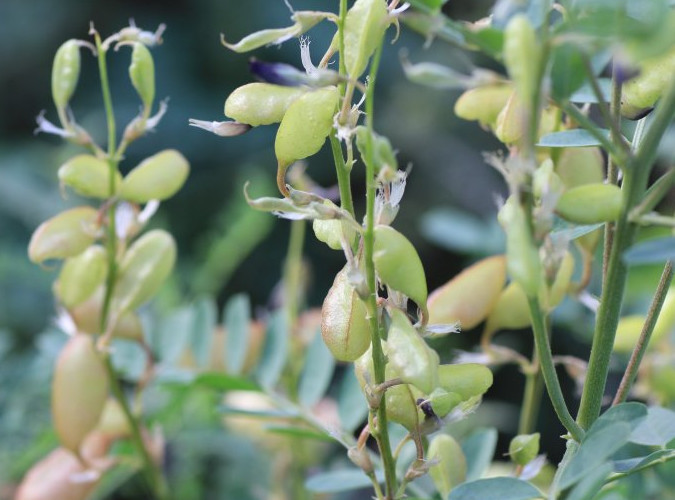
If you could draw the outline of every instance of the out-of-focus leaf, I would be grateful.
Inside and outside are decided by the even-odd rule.
[[[530,0],[526,1],[518,0],[498,0],[493,8],[492,15],[492,25],[497,28],[504,29],[511,18],[518,14],[522,14],[526,16],[532,25],[536,28],[542,25],[551,7],[551,0]]]
[[[204,296],[198,299],[193,303],[191,308],[192,314],[192,328],[191,335],[189,340],[192,351],[199,366],[203,367],[207,364],[209,359],[217,317],[217,311],[215,302],[212,297]]]
[[[486,221],[461,211],[449,208],[441,208],[432,210],[423,215],[421,222],[421,232],[428,240],[448,250],[476,255],[493,255],[504,251],[504,237],[503,232],[496,221]]]
[[[371,481],[361,469],[352,468],[321,473],[315,475],[309,478],[305,483],[305,487],[310,491],[316,493],[335,493],[364,488],[372,487]],[[383,478],[381,471],[376,471],[376,476],[378,481],[382,482]]]
[[[111,355],[113,365],[123,378],[133,381],[138,381],[142,376],[144,372],[146,364],[146,356],[143,350],[138,343],[121,339],[117,339],[114,343]]]
[[[450,500],[527,500],[544,498],[541,492],[529,483],[512,477],[494,477],[496,478],[480,479],[475,481],[464,483],[453,489],[448,498]]]
[[[281,419],[295,418],[299,415],[283,410],[249,410],[227,406],[221,406],[219,409],[220,413],[228,415],[244,416],[253,418],[266,419]]]
[[[576,91],[575,90],[569,98],[570,101],[576,103],[597,103],[597,98],[589,83],[581,85]],[[598,79],[598,84],[606,102],[611,93],[611,79],[605,78]]]
[[[558,148],[573,147],[583,147],[598,146],[602,144],[587,131],[583,129],[575,129],[556,132],[541,137],[537,145],[541,147],[554,147]],[[609,138],[609,130],[605,129],[601,129],[600,132]]]
[[[675,260],[675,237],[671,236],[641,242],[634,245],[625,252],[623,257],[625,262],[630,265],[658,263],[668,260]]]
[[[562,101],[566,99],[580,88],[586,78],[586,75],[583,56],[579,48],[576,44],[568,43],[563,43],[554,48],[551,55],[552,61],[551,72],[552,94],[553,100]]]
[[[356,429],[359,424],[363,422],[368,412],[368,407],[353,369],[347,369],[344,373],[341,383],[338,398],[338,412],[342,428],[346,431],[350,433]]]
[[[647,415],[631,433],[629,440],[634,443],[651,446],[666,446],[669,442],[675,438],[675,412],[662,407],[651,407],[647,409]]]
[[[624,473],[624,472],[641,470],[675,458],[675,450],[671,449],[662,449],[645,456],[614,461],[614,472]]]
[[[284,435],[299,439],[309,439],[332,442],[333,438],[325,433],[317,432],[319,431],[304,428],[289,426],[276,426],[273,425],[265,427],[265,430],[272,433]]]
[[[152,343],[156,348],[156,353],[161,363],[170,366],[175,365],[187,346],[192,332],[192,310],[188,307],[183,307],[174,311],[154,324],[150,329],[153,339]]]
[[[586,473],[565,498],[568,500],[591,500],[600,490],[604,484],[605,480],[612,471],[612,465],[607,461],[600,466]]]
[[[251,315],[249,298],[246,295],[240,294],[230,298],[226,304],[224,310],[224,324],[226,332],[225,355],[226,365],[231,373],[240,373],[243,366],[250,339],[249,331]]]
[[[259,363],[256,369],[256,378],[263,388],[271,388],[276,384],[285,366],[288,353],[288,331],[285,313],[280,309],[270,317],[267,328],[264,345]]]
[[[260,387],[249,379],[247,378],[223,373],[213,372],[209,372],[205,373],[202,373],[196,376],[193,383],[197,385],[221,391],[239,390],[248,391],[260,391]]]
[[[492,428],[480,429],[474,432],[460,443],[465,456],[467,464],[467,481],[473,481],[479,479],[488,468],[493,458],[497,443],[498,434],[496,429]]]
[[[304,365],[299,383],[299,402],[306,407],[312,407],[323,397],[330,383],[334,369],[335,364],[335,360],[323,341],[322,336],[318,333],[314,338],[307,351]]]

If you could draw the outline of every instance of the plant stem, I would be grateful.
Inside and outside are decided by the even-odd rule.
[[[107,232],[106,244],[108,261],[108,268],[103,305],[101,313],[100,324],[101,333],[107,332],[109,325],[110,308],[117,275],[117,240],[115,214],[116,210],[116,203],[114,196],[116,189],[115,182],[118,169],[118,163],[116,159],[116,126],[106,64],[106,52],[103,48],[98,32],[94,32],[95,42],[97,50],[99,71],[108,131],[107,159],[109,167],[109,190]],[[137,419],[132,413],[128,402],[124,394],[108,352],[102,356],[111,386],[111,391],[121,407],[131,431],[131,437],[141,457],[143,466],[143,473],[151,489],[159,500],[167,497],[168,490],[160,469],[156,467],[144,443]]]
[[[667,261],[665,265],[656,291],[649,309],[637,343],[631,355],[629,362],[614,399],[611,405],[615,405],[625,401],[634,381],[636,377],[639,366],[646,351],[652,334],[664,303],[667,292],[673,277],[673,266],[671,261]]]
[[[641,216],[654,209],[659,202],[667,195],[675,184],[675,168],[671,168],[670,170],[654,182],[647,192],[645,196],[638,206],[631,212],[631,219],[639,218]]]
[[[616,147],[616,146],[592,121],[573,104],[569,102],[565,102],[558,105],[562,108],[564,112],[595,138],[611,157],[614,162],[618,165],[624,165],[626,161],[626,157],[624,153]]]
[[[380,42],[371,62],[369,81],[366,97],[366,126],[368,130],[366,149],[366,225],[364,236],[364,253],[367,283],[369,291],[368,299],[366,303],[367,307],[371,332],[375,384],[382,384],[385,380],[385,366],[386,362],[381,343],[382,337],[382,326],[379,320],[379,313],[376,298],[377,288],[373,258],[374,248],[374,227],[376,188],[376,183],[374,165],[374,148],[372,143],[375,81],[382,51],[382,42]],[[382,459],[385,476],[385,499],[393,500],[396,489],[396,472],[388,432],[386,409],[386,398],[383,397],[377,410],[377,427],[370,430],[377,441]]]
[[[518,434],[529,434],[535,431],[543,388],[543,378],[541,374],[536,346],[531,365],[533,370],[525,373],[526,379],[518,429]]]
[[[532,326],[534,334],[535,343],[541,367],[541,371],[549,396],[555,411],[560,421],[576,441],[580,442],[584,434],[583,430],[574,420],[567,408],[556,372],[553,360],[547,331],[544,316],[541,310],[537,297],[528,297],[529,308],[532,320]]]
[[[600,413],[612,349],[627,277],[627,268],[622,258],[624,252],[632,242],[636,231],[636,225],[629,222],[628,217],[632,209],[644,195],[659,143],[675,112],[675,81],[673,81],[657,107],[652,124],[643,137],[636,154],[625,169],[624,181],[622,186],[623,198],[620,216],[616,226],[613,245],[609,260],[607,278],[604,284],[597,316],[586,381],[582,395],[577,421],[582,428],[587,428],[596,420]]]
[[[345,162],[339,140],[331,133],[330,138],[331,147],[337,175],[341,206],[353,216],[355,215],[350,182],[350,171]]]

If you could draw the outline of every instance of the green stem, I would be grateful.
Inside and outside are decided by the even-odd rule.
[[[117,275],[117,241],[115,216],[116,208],[116,202],[113,197],[116,190],[115,180],[118,169],[115,151],[116,141],[116,125],[107,71],[106,52],[103,48],[99,34],[95,32],[94,34],[98,57],[98,64],[108,131],[107,160],[109,167],[109,190],[107,231],[106,244],[108,260],[108,270],[100,322],[101,333],[107,333],[109,326],[110,308]],[[168,490],[160,469],[154,463],[143,441],[138,422],[132,413],[128,402],[124,394],[109,355],[104,354],[104,363],[110,382],[113,395],[120,405],[131,430],[131,437],[141,457],[143,465],[143,473],[151,489],[159,500],[167,497]]]
[[[616,227],[613,245],[609,260],[607,277],[604,284],[600,301],[586,379],[580,405],[577,421],[582,428],[587,428],[599,417],[610,360],[627,277],[627,269],[622,257],[625,250],[632,244],[637,225],[629,223],[628,217],[631,211],[644,195],[660,141],[675,114],[675,82],[674,80],[660,102],[651,125],[643,137],[636,154],[626,168],[622,187],[623,195],[622,209]]]
[[[538,417],[540,404],[544,386],[543,379],[539,366],[538,356],[535,348],[531,366],[537,369],[525,374],[526,379],[518,429],[518,434],[529,434],[535,431]]]
[[[300,293],[302,266],[302,252],[306,229],[306,221],[302,220],[291,221],[288,249],[283,273],[285,321],[289,332],[296,331],[299,308],[298,300]],[[287,388],[292,397],[297,398],[298,381],[302,367],[301,363],[291,363]],[[298,341],[298,335],[292,335],[291,338],[296,340],[291,344],[292,356],[296,359],[300,359],[303,348]]]
[[[592,121],[573,104],[569,102],[565,102],[559,104],[563,111],[596,139],[611,157],[613,162],[620,166],[626,164],[626,155],[620,150],[616,146]]]
[[[385,368],[386,362],[382,346],[382,326],[379,320],[379,314],[376,298],[377,288],[373,258],[374,248],[374,228],[376,185],[374,162],[374,149],[372,141],[373,130],[374,92],[376,77],[382,51],[382,41],[372,58],[369,80],[366,97],[366,126],[368,130],[366,149],[366,226],[364,234],[364,253],[367,285],[370,293],[366,304],[368,312],[372,341],[372,353],[374,369],[375,384],[382,384],[385,380]],[[382,459],[385,476],[386,500],[393,500],[396,490],[396,472],[389,438],[386,411],[386,398],[383,397],[377,410],[377,427],[372,429],[373,436],[376,438]]]
[[[529,308],[532,320],[532,326],[534,334],[535,343],[541,367],[541,371],[549,396],[555,411],[560,421],[576,441],[580,442],[584,434],[583,430],[574,420],[567,408],[559,381],[556,373],[551,351],[548,334],[546,328],[545,320],[538,301],[537,297],[528,297]]]
[[[666,216],[655,213],[649,213],[636,218],[632,216],[630,218],[631,222],[633,222],[639,225],[643,226],[647,225],[652,226],[661,226],[675,228],[675,217],[670,216]]]
[[[645,196],[638,206],[631,212],[631,219],[637,218],[647,213],[655,208],[658,204],[670,191],[675,184],[675,168],[671,168],[670,170],[654,182],[647,192]]]
[[[335,136],[334,134],[330,134],[330,139],[331,147],[335,164],[340,194],[341,207],[348,211],[353,216],[355,215],[350,182],[350,171],[345,162],[339,140]]]
[[[671,261],[667,261],[664,267],[657,289],[655,293],[637,343],[634,349],[614,399],[611,405],[615,405],[625,401],[636,377],[638,369],[648,346],[649,342],[665,300],[667,292],[673,277],[673,266]]]

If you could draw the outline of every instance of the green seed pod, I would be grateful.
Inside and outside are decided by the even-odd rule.
[[[524,434],[515,436],[511,441],[509,447],[509,456],[514,463],[521,466],[525,466],[535,458],[539,451],[540,433],[536,433],[532,434]]]
[[[320,149],[332,128],[334,115],[338,101],[339,95],[337,87],[328,87],[305,93],[291,103],[283,117],[275,141],[275,151],[279,161],[286,164],[312,155]]]
[[[151,200],[164,200],[173,196],[184,184],[189,173],[189,164],[183,155],[176,150],[168,149],[147,158],[126,175],[122,182],[119,194],[121,198],[137,203],[145,203]]]
[[[88,299],[105,280],[107,273],[107,251],[99,245],[93,245],[77,256],[66,259],[61,270],[58,280],[54,284],[55,292],[62,304],[68,308],[76,306]]]
[[[68,309],[68,311],[77,327],[78,331],[89,334],[101,334],[101,315],[104,296],[104,291],[101,286],[96,292],[83,302],[74,307]],[[115,338],[121,338],[139,342],[143,340],[143,327],[139,316],[131,310],[120,315],[114,326],[112,336]]]
[[[113,309],[120,312],[132,310],[144,303],[154,295],[162,285],[173,269],[176,257],[176,245],[172,237],[168,232],[161,230],[153,230],[146,233],[133,243],[124,256],[119,269],[119,274],[113,297]]]
[[[491,334],[501,329],[519,329],[527,327],[531,325],[531,319],[527,297],[519,284],[515,282],[511,282],[501,293],[496,303],[487,320],[485,328],[488,333]]]
[[[504,144],[513,144],[519,141],[523,135],[526,121],[525,109],[519,96],[516,92],[512,92],[504,107],[499,113],[497,117],[494,132],[496,137]]]
[[[438,370],[439,382],[440,387],[449,392],[458,394],[462,399],[462,401],[484,394],[493,384],[493,376],[491,370],[484,365],[473,363],[466,363],[462,364],[449,364],[441,365]]]
[[[335,219],[313,219],[313,230],[317,239],[325,243],[333,250],[341,250],[343,238],[350,244],[354,239],[356,231],[351,225],[343,221]],[[336,207],[333,203],[327,200],[323,204],[330,207]]]
[[[622,200],[621,189],[615,185],[598,183],[600,184],[587,184],[570,189],[562,194],[556,206],[556,212],[565,219],[579,224],[592,224],[613,221],[618,218],[621,210]]]
[[[675,72],[675,49],[663,55],[646,61],[641,65],[640,74],[623,85],[622,91],[621,114],[625,117],[631,119],[638,119],[648,113],[671,83]]]
[[[143,44],[139,42],[134,42],[133,47],[131,61],[129,68],[129,76],[134,87],[141,99],[146,110],[151,110],[155,95],[155,72],[153,58],[148,48]]]
[[[439,387],[439,388],[434,389],[427,399],[436,415],[441,418],[445,417],[448,413],[464,400],[460,394],[453,392],[449,392],[444,389]],[[439,371],[439,378],[440,376],[440,369]]]
[[[604,162],[599,148],[593,147],[578,147],[574,148],[564,148],[560,154],[556,166],[556,172],[567,189],[586,184],[593,184],[602,183],[604,179]]]
[[[52,387],[52,411],[54,426],[58,437],[63,447],[78,455],[80,446],[87,435],[95,428],[98,423],[108,395],[108,379],[106,370],[95,348],[91,337],[83,334],[75,334],[68,342],[59,355],[54,372]]]
[[[428,449],[427,458],[430,461],[439,461],[429,468],[429,474],[437,490],[443,499],[447,498],[451,490],[466,480],[467,468],[466,459],[459,443],[451,436],[447,434],[439,434],[432,439]]]
[[[543,275],[538,250],[536,246],[523,208],[515,197],[511,196],[500,211],[499,218],[506,231],[506,243],[507,271],[512,280],[520,284],[527,296],[536,296],[543,282]]]
[[[396,159],[395,153],[388,138],[372,131],[372,135],[366,126],[361,125],[356,127],[356,144],[365,163],[368,138],[371,134],[374,156],[375,175],[379,174],[381,169],[387,166],[393,171],[398,171],[398,163]]]
[[[417,400],[424,395],[414,386],[406,384],[402,384],[388,388],[385,393],[386,410],[388,419],[401,425],[410,431],[415,430],[420,422],[424,421],[424,416],[417,404]],[[365,353],[354,362],[355,374],[364,393],[367,385],[372,386],[375,382],[371,346]],[[385,380],[392,380],[400,376],[389,362],[385,369]],[[387,345],[383,344],[386,354]]]
[[[466,120],[476,120],[484,127],[495,128],[498,115],[506,105],[509,98],[513,92],[513,86],[500,84],[496,85],[482,86],[470,89],[464,92],[457,100],[454,107],[454,111],[457,116]]]
[[[376,271],[382,283],[407,296],[417,303],[420,308],[426,309],[427,297],[426,279],[422,263],[412,243],[402,234],[389,226],[379,225],[374,228],[374,250],[373,259]]]
[[[333,127],[333,118],[338,103],[339,93],[337,87],[327,87],[303,94],[291,103],[283,117],[275,138],[275,152],[278,162],[277,184],[280,190],[285,196],[289,195],[285,182],[285,172],[292,163],[315,154],[320,150]]]
[[[362,355],[369,347],[371,340],[369,323],[367,319],[367,310],[363,302],[349,283],[346,266],[336,276],[334,282],[323,303],[321,314],[321,333],[324,341],[335,358],[341,361],[353,362]]]
[[[97,431],[101,432],[111,439],[118,439],[130,437],[132,433],[131,428],[120,403],[116,398],[109,397],[106,402],[97,426]]]
[[[62,44],[57,51],[53,61],[52,74],[52,95],[56,108],[63,111],[67,106],[76,88],[79,77],[80,69],[80,62],[79,41],[71,39]]]
[[[94,230],[99,213],[93,208],[86,206],[82,206],[64,211],[42,223],[34,232],[29,243],[28,252],[30,260],[35,263],[41,263],[49,259],[62,259],[80,254],[95,241]]]
[[[302,87],[289,87],[257,82],[239,87],[229,95],[225,103],[224,114],[240,123],[248,124],[252,126],[267,125],[281,122],[290,104],[308,90]]]
[[[494,307],[505,284],[506,278],[506,259],[502,254],[484,259],[466,269],[447,283],[431,293],[428,300],[429,320],[430,324],[449,324],[459,321],[463,329],[467,330],[473,328],[483,321]]]
[[[405,313],[397,308],[390,311],[391,317],[391,324],[388,331],[387,340],[387,347],[389,362],[404,382],[412,384],[425,394],[431,393],[434,388],[438,386],[438,368],[440,363],[438,354],[428,346],[413,326]]]
[[[554,166],[551,159],[547,158],[535,171],[533,175],[533,194],[537,200],[541,200],[549,196],[557,196],[564,188],[562,182],[558,176],[554,171]]]
[[[504,31],[503,57],[509,75],[520,98],[528,109],[529,103],[533,98],[541,55],[541,47],[537,39],[536,33],[527,17],[521,13],[510,19]]]
[[[347,72],[351,78],[358,79],[367,67],[369,59],[381,42],[389,23],[389,18],[386,1],[382,0],[356,0],[347,14],[344,29],[344,42],[345,50],[344,59]]]
[[[114,196],[122,181],[121,175],[116,170],[115,175],[115,192],[110,193],[110,165],[105,161],[88,154],[83,154],[74,157],[69,160],[59,168],[58,176],[61,183],[71,188],[77,193],[83,196],[105,199]]]

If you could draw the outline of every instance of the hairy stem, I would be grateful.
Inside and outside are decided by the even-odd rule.
[[[664,303],[667,292],[673,277],[673,266],[671,261],[667,261],[665,265],[656,291],[649,309],[637,343],[632,353],[625,372],[613,401],[611,405],[616,405],[625,401],[636,377],[638,369],[647,348],[660,313]]]
[[[116,190],[115,181],[118,168],[118,163],[116,159],[116,126],[107,72],[106,57],[106,52],[102,46],[99,34],[95,31],[94,35],[98,59],[98,65],[108,130],[107,160],[109,167],[109,197],[107,209],[107,230],[106,245],[108,260],[108,270],[100,322],[101,333],[107,332],[110,327],[110,308],[117,275],[117,241],[115,216],[116,208],[116,203],[113,197]],[[168,490],[160,469],[156,467],[144,443],[138,421],[131,411],[130,406],[125,396],[108,353],[103,356],[105,366],[110,382],[113,395],[120,405],[131,430],[131,437],[141,457],[143,465],[143,473],[152,491],[159,500],[167,497]]]
[[[525,386],[518,428],[518,434],[531,434],[536,428],[536,426],[543,389],[543,378],[540,370],[538,356],[535,348],[531,365],[533,369],[525,373]]]
[[[381,42],[371,62],[369,82],[366,98],[366,126],[369,132],[366,147],[366,224],[364,235],[364,252],[366,272],[366,278],[369,291],[369,296],[366,304],[368,312],[372,342],[372,353],[374,369],[375,384],[382,384],[385,380],[385,368],[386,362],[381,343],[383,334],[382,330],[383,326],[380,322],[376,297],[377,288],[373,258],[374,248],[374,231],[376,184],[374,161],[374,148],[372,140],[373,128],[374,92],[376,77],[382,51]],[[395,463],[393,459],[388,431],[386,409],[386,398],[383,397],[377,410],[377,427],[371,429],[379,448],[382,459],[385,476],[385,499],[393,500],[396,489],[396,478]]]
[[[528,297],[529,308],[532,319],[532,324],[537,352],[539,357],[541,371],[549,396],[555,411],[560,421],[575,440],[580,442],[584,434],[583,430],[574,420],[569,411],[565,402],[561,387],[556,373],[551,351],[545,320],[538,301],[537,297]]]
[[[675,114],[675,80],[660,101],[651,125],[644,135],[635,155],[631,159],[625,170],[624,181],[622,186],[623,196],[622,208],[616,227],[613,246],[609,259],[607,277],[604,284],[598,312],[586,379],[577,420],[581,428],[587,428],[599,417],[608,372],[610,359],[620,312],[627,276],[627,269],[623,259],[623,252],[632,244],[636,229],[636,225],[629,222],[628,218],[631,211],[644,196],[660,140]]]

